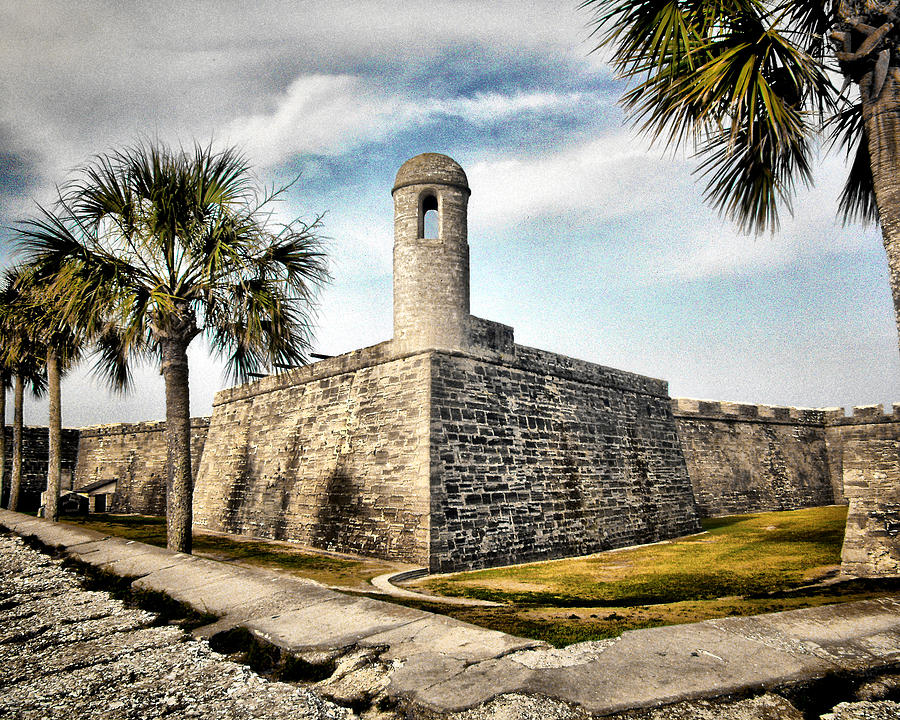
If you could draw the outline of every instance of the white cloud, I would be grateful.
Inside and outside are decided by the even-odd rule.
[[[519,92],[508,95],[492,92],[452,98],[417,98],[387,92],[383,85],[356,76],[315,74],[298,77],[275,102],[272,110],[234,119],[228,125],[225,133],[227,141],[240,143],[255,161],[263,165],[273,165],[301,153],[344,154],[359,144],[398,134],[407,128],[426,124],[442,117],[453,116],[475,124],[501,123],[523,115],[538,114],[565,115],[574,112],[594,111],[608,102],[597,94],[582,93]]]
[[[624,129],[605,133],[594,139],[576,142],[561,151],[535,156],[520,154],[477,162],[466,169],[473,192],[470,204],[470,225],[491,233],[529,232],[529,224],[564,223],[575,239],[598,238],[590,265],[604,264],[602,256],[618,248],[629,269],[625,274],[631,284],[691,280],[784,267],[810,255],[852,253],[877,241],[878,229],[855,226],[842,227],[835,222],[837,200],[845,175],[842,157],[828,156],[819,166],[815,185],[798,193],[793,216],[783,211],[781,228],[775,234],[747,235],[701,202],[703,187],[691,173],[694,166],[689,159],[648,147],[647,141]],[[628,218],[632,224],[631,237],[620,237],[619,221]]]
[[[782,233],[758,237],[737,232],[726,223],[721,222],[717,225],[709,224],[698,232],[682,240],[660,263],[660,276],[684,280],[691,280],[741,272],[755,272],[762,268],[780,266],[794,261],[802,251],[803,239],[793,234]]]
[[[684,238],[684,243],[666,257],[662,264],[665,274],[678,279],[693,280],[731,274],[739,274],[788,266],[808,256],[826,253],[852,253],[878,242],[879,231],[875,227],[843,226],[836,222],[837,201],[846,173],[841,157],[829,156],[821,163],[816,174],[816,184],[808,189],[801,189],[796,200],[793,215],[783,212],[781,226],[778,232],[756,236],[743,234],[708,210],[704,226]]]
[[[240,142],[255,161],[263,165],[271,165],[298,153],[329,153],[342,151],[364,139],[371,140],[388,131],[387,121],[392,111],[388,98],[379,95],[359,79],[348,75],[308,75],[295,80],[285,94],[278,99],[277,105],[272,112],[236,119],[229,124],[225,133],[228,140]]]
[[[478,93],[473,96],[448,99],[429,99],[423,103],[407,102],[400,112],[410,120],[418,118],[425,122],[435,115],[455,116],[473,123],[495,123],[521,114],[540,113],[566,114],[577,108],[583,113],[588,105],[595,108],[605,105],[605,99],[595,94],[579,92],[565,93],[532,92],[528,93],[519,92],[512,95],[504,95],[497,93]]]
[[[851,289],[869,288],[885,267],[881,253],[853,253],[877,240],[872,231],[842,229],[833,221],[836,193],[843,176],[838,158],[823,165],[819,187],[799,200],[796,214],[776,237],[746,238],[701,204],[702,188],[692,180],[690,160],[665,155],[628,131],[598,132],[621,119],[607,95],[567,91],[611,74],[601,53],[589,55],[588,14],[556,1],[407,0],[342,3],[219,0],[127,2],[34,0],[0,5],[0,80],[0,134],[7,152],[33,159],[42,186],[26,190],[44,200],[71,167],[91,154],[132,141],[140,132],[172,141],[232,137],[244,144],[255,164],[275,164],[298,153],[349,154],[370,140],[384,142],[390,155],[421,126],[429,136],[447,118],[448,141],[466,149],[463,160],[473,191],[469,215],[473,256],[491,257],[472,273],[482,279],[478,314],[515,324],[522,340],[670,378],[678,392],[729,398],[733,386],[746,398],[809,403],[816,387],[843,387],[848,367],[878,365],[852,388],[855,402],[867,402],[879,387],[896,387],[896,338],[886,291],[876,298],[857,292],[851,304],[864,316],[843,339],[832,337]],[[391,181],[395,168],[385,168],[384,187],[374,188],[370,164],[366,176],[343,177],[332,193],[279,208],[278,218],[326,207],[335,282],[323,292],[318,349],[336,353],[390,337]],[[736,291],[728,298],[735,323],[713,330],[702,298],[727,286],[740,288],[765,270],[790,289],[812,254],[848,253],[832,259],[851,287],[815,285],[818,329],[834,360],[822,356],[818,341],[798,346],[791,319],[770,322],[778,343],[753,335],[736,347],[734,338],[776,314]],[[149,368],[138,392],[123,404],[77,376],[69,379],[67,424],[161,417],[160,377]],[[194,413],[204,413],[220,382],[218,366],[208,360],[193,371]],[[532,134],[516,148],[507,139],[519,120],[548,119],[547,143]],[[470,92],[492,77],[525,78],[522,92]],[[14,196],[3,212],[14,215],[29,208]],[[753,347],[759,352],[758,372],[745,357]],[[806,358],[809,367],[797,375],[795,357]],[[666,299],[687,297],[673,311]],[[865,328],[882,333],[869,343]],[[585,111],[603,122],[583,121]]]
[[[626,130],[617,130],[588,141],[574,144],[561,151],[537,157],[517,156],[481,161],[466,169],[472,190],[471,212],[484,227],[505,227],[526,219],[563,215],[580,216],[585,224],[636,212],[649,212],[672,203],[673,193],[682,193],[689,182],[687,168],[682,160],[660,158],[661,153],[647,148],[646,143]]]
[[[326,3],[274,0],[247,3],[199,0],[195,2],[115,3],[87,0],[77,4],[35,0],[0,6],[0,26],[4,27],[0,66],[4,91],[0,101],[0,124],[8,127],[19,145],[42,156],[44,176],[52,180],[89,155],[132,140],[141,133],[181,140],[221,135],[221,128],[234,118],[277,139],[293,139],[297,147],[329,146],[342,130],[353,136],[353,119],[374,106],[375,114],[362,124],[370,129],[394,99],[406,104],[418,83],[415,72],[398,78],[396,67],[413,69],[437,57],[489,66],[489,54],[511,58],[534,54],[549,64],[579,59],[588,68],[587,13],[546,1],[523,6],[514,0],[480,1],[393,2],[388,12],[383,2]],[[374,77],[383,66],[383,86],[374,98],[371,88],[359,88],[360,96],[334,94],[363,64]],[[312,136],[304,142],[280,124],[302,109],[337,126],[329,130],[313,123],[304,124]],[[276,93],[287,93],[287,104],[264,121]],[[307,103],[302,101],[300,89],[313,91]],[[287,90],[292,77],[305,86]],[[325,100],[324,108],[310,105],[314,100]]]

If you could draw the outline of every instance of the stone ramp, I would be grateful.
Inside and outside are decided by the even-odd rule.
[[[900,666],[900,598],[895,597],[750,617],[718,619],[692,624],[626,632],[619,638],[560,649],[403,606],[340,594],[310,581],[179,554],[135,542],[0,510],[0,525],[18,534],[33,537],[94,568],[134,578],[133,587],[164,593],[199,610],[216,614],[221,620],[199,632],[207,636],[235,627],[245,627],[256,637],[294,654],[339,657],[362,651],[375,652],[390,673],[386,696],[439,712],[451,712],[475,706],[505,693],[547,696],[597,715],[633,709],[803,684],[834,674],[855,674]]]

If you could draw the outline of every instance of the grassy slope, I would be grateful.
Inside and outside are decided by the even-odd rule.
[[[234,560],[238,563],[284,571],[331,585],[361,589],[372,588],[368,581],[378,575],[407,567],[401,564],[367,558],[340,557],[307,549],[285,542],[273,542],[230,536],[195,532],[193,536],[193,551],[196,555],[220,559]],[[68,518],[63,521],[106,533],[162,547],[166,545],[166,518],[134,515],[111,515],[95,514],[80,518]]]
[[[859,580],[832,586],[808,587],[838,569],[846,514],[844,506],[707,519],[704,534],[658,544],[583,557],[426,578],[416,584],[431,593],[495,600],[505,604],[497,608],[468,608],[427,601],[392,600],[517,635],[542,639],[559,646],[579,641],[613,637],[631,629],[689,622],[732,615],[748,615],[873,597],[900,590],[900,580]],[[194,545],[197,554],[286,571],[325,583],[372,591],[368,579],[403,566],[366,558],[337,557],[286,544],[195,532]],[[165,519],[136,516],[93,515],[74,523],[156,545],[165,546]]]
[[[846,517],[846,507],[824,507],[785,512],[724,517],[704,520],[706,533],[664,543],[582,557],[425,578],[415,583],[427,592],[494,600],[510,607],[449,610],[456,617],[509,633],[543,639],[559,647],[573,642],[617,636],[626,630],[691,622],[732,615],[749,615],[868,598],[900,590],[900,581],[859,581],[809,588],[810,584],[837,572]]]
[[[674,541],[589,556],[427,578],[418,583],[430,592],[519,604],[565,607],[577,606],[622,606],[718,598],[726,596],[766,593],[802,585],[837,569],[846,518],[846,507],[824,507],[777,513],[765,513],[704,520],[705,533]]]

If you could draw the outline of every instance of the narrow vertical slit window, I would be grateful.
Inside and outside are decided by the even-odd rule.
[[[433,195],[429,194],[423,198],[421,211],[422,215],[421,237],[428,239],[437,239],[439,236],[439,223],[437,198]]]

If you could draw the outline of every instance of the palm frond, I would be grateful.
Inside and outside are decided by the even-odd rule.
[[[329,278],[320,236],[321,217],[270,227],[272,204],[284,198],[287,186],[258,192],[247,159],[233,147],[220,151],[195,143],[191,150],[172,149],[160,143],[143,140],[129,147],[93,158],[59,193],[59,203],[19,226],[19,244],[49,290],[58,294],[65,317],[84,329],[97,343],[96,370],[119,390],[129,385],[128,358],[160,353],[160,342],[178,327],[195,328],[194,317],[199,317],[218,351],[228,356],[231,376],[244,381],[255,369],[276,362],[304,363],[308,349],[316,289]]]
[[[867,137],[863,133],[859,140],[848,174],[844,187],[839,198],[838,213],[845,225],[855,221],[874,224],[879,224],[879,214],[876,199]]]
[[[875,193],[868,143],[864,127],[861,102],[845,102],[843,107],[831,117],[826,127],[830,146],[842,149],[849,162],[848,175],[838,201],[838,215],[845,225],[857,221],[867,224],[878,224],[879,216]]]
[[[583,6],[594,9],[598,47],[610,49],[619,74],[634,83],[622,98],[629,117],[650,137],[677,148],[690,143],[701,159],[699,174],[707,179],[706,199],[749,232],[777,228],[779,206],[789,207],[796,184],[808,182],[812,140],[839,95],[822,60],[825,50],[821,32],[833,23],[831,5],[813,0],[774,3],[757,0],[588,0]]]
[[[110,387],[117,392],[124,393],[132,386],[132,375],[129,357],[134,354],[132,346],[116,326],[108,325],[96,338],[94,352],[97,358],[94,364],[93,370],[95,374],[105,380]]]
[[[23,265],[6,269],[0,289],[0,365],[7,374],[20,376],[35,396],[40,396],[46,388],[46,379],[44,375],[44,362],[46,355],[46,346],[35,335],[34,330],[37,325],[37,310],[28,293],[27,284],[30,280],[30,271]]]
[[[811,183],[811,169],[809,163],[810,149],[803,142],[784,147],[771,135],[742,133],[736,136],[723,132],[719,138],[713,138],[701,154],[701,163],[696,172],[707,180],[704,198],[730,220],[749,233],[765,228],[773,230],[779,226],[778,205],[782,204],[790,210],[794,185],[798,180],[807,184]]]

